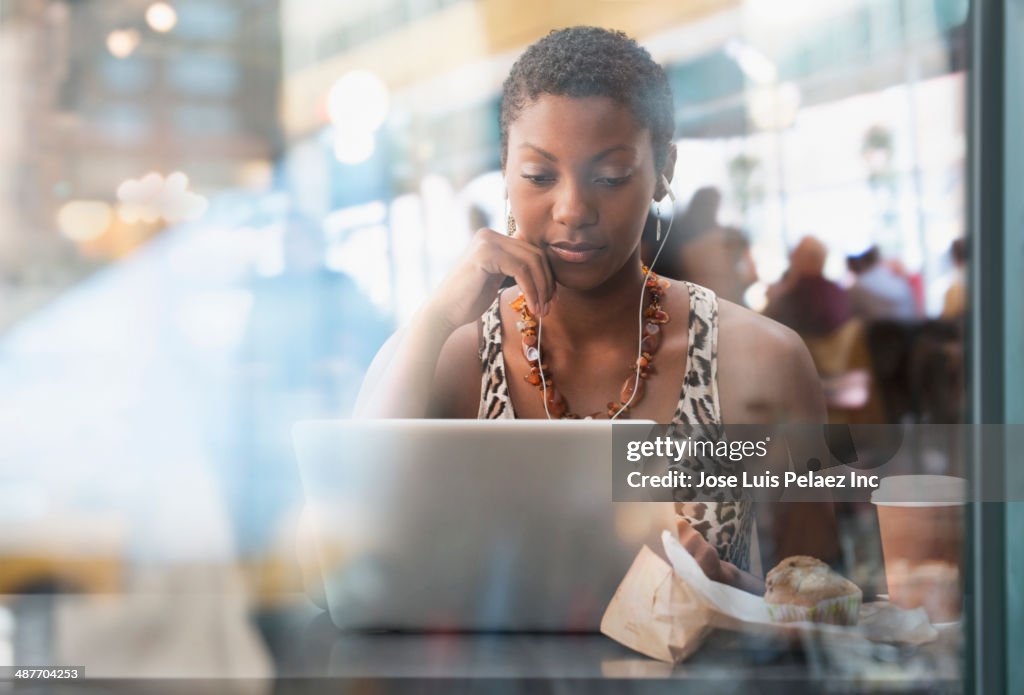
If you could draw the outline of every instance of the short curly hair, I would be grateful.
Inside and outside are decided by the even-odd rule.
[[[509,128],[525,106],[543,94],[576,97],[604,96],[609,97],[629,108],[639,123],[650,131],[657,171],[664,166],[674,130],[674,111],[672,94],[664,69],[650,57],[649,52],[623,32],[588,26],[577,26],[553,31],[527,48],[515,63],[504,83],[500,114],[501,160],[503,169],[506,162]]]

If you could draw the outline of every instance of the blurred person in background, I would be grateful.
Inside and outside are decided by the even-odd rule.
[[[503,167],[510,211],[507,232],[480,228],[464,256],[408,325],[387,341],[368,372],[356,407],[356,416],[398,418],[535,419],[636,417],[666,423],[715,425],[826,421],[824,399],[811,357],[797,334],[694,283],[670,281],[648,273],[641,263],[640,240],[652,203],[666,197],[675,163],[673,101],[666,74],[644,49],[623,33],[592,27],[575,27],[553,32],[527,49],[514,65],[504,85],[500,119]],[[711,505],[677,504],[679,537],[710,578],[754,592],[763,591],[763,580],[749,573],[754,500],[745,493],[740,499]],[[802,529],[778,536],[774,550],[781,555],[804,553],[831,560],[837,549],[831,507],[775,504],[776,529]],[[515,277],[516,287],[499,289],[507,276]],[[643,334],[638,336],[638,312],[643,309]]]
[[[693,195],[688,205],[678,221],[680,235],[679,242],[680,248],[691,242],[717,226],[721,200],[721,193],[717,188],[708,186],[698,189]]]
[[[841,286],[824,277],[823,272],[828,250],[821,241],[812,236],[805,236],[790,253],[790,265],[783,277],[769,289],[765,315],[789,327],[804,336],[822,336],[832,333],[852,318],[849,295]]]
[[[716,226],[683,249],[684,265],[688,268],[693,268],[697,279],[692,280],[699,284],[703,281],[720,296],[736,303],[743,304],[745,291],[759,279],[748,239],[740,228],[729,226]]]
[[[713,290],[718,297],[740,304],[744,303],[744,293],[758,278],[748,240],[740,229],[719,225],[718,218],[721,201],[721,192],[715,187],[703,187],[696,191],[684,212],[679,213],[658,262],[660,271],[666,276],[695,283]],[[645,229],[644,246],[646,259],[651,259],[658,247],[653,228]]]
[[[848,291],[850,307],[852,314],[867,321],[884,319],[909,320],[916,318],[918,313],[917,302],[912,289],[907,280],[882,261],[880,250],[877,245],[873,245],[864,252],[847,257],[847,267],[855,276],[855,281]]]
[[[349,275],[325,267],[323,237],[318,224],[302,213],[290,212],[283,222],[281,271],[267,276],[253,272],[246,284],[254,301],[237,356],[239,377],[236,388],[231,392],[237,403],[230,410],[231,459],[225,467],[225,491],[239,536],[240,549],[246,554],[257,554],[273,532],[275,515],[284,511],[288,498],[279,494],[282,481],[290,480],[281,466],[292,457],[291,424],[298,419],[348,414],[356,398],[358,379],[394,326],[375,306]]]
[[[952,282],[944,295],[944,304],[941,317],[945,319],[958,319],[965,313],[966,301],[965,269],[967,260],[966,246],[964,238],[958,238],[952,243],[950,251],[955,267],[955,274]]]

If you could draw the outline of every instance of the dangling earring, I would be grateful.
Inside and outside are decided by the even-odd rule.
[[[661,226],[660,205],[660,201],[656,203],[656,241],[659,242],[661,241]]]

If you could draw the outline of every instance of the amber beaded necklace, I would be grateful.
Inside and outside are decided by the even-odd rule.
[[[645,389],[644,383],[653,371],[653,360],[661,341],[661,326],[669,322],[670,317],[661,307],[660,302],[670,284],[668,280],[661,278],[642,265],[645,276],[645,287],[650,297],[649,302],[643,313],[643,324],[639,355],[620,391],[618,401],[608,401],[606,412],[598,412],[582,417],[582,419],[628,417],[629,410],[644,397]],[[542,362],[538,332],[538,321],[527,308],[525,296],[521,293],[510,306],[521,315],[517,324],[522,336],[522,347],[524,355],[531,366],[529,373],[523,377],[526,382],[537,387],[546,403],[546,411],[551,417],[563,419],[581,419],[580,415],[569,410],[568,404],[556,387],[548,366]]]

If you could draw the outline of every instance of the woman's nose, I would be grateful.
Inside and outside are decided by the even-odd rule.
[[[597,218],[596,210],[589,199],[587,191],[584,184],[567,179],[563,179],[559,186],[553,212],[553,218],[555,222],[571,228],[576,228],[594,224]]]

